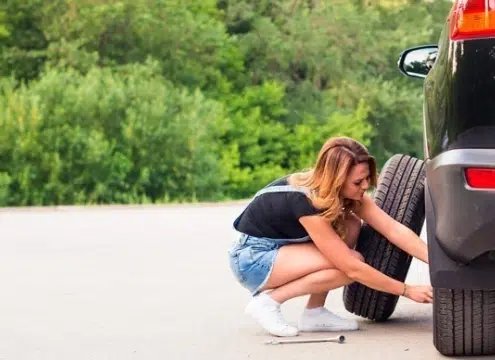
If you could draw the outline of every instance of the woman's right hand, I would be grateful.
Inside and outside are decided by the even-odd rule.
[[[432,303],[433,301],[433,290],[431,286],[413,286],[407,285],[406,291],[404,295],[406,297],[416,302],[421,303]]]

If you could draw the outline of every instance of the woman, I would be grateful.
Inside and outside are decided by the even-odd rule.
[[[376,186],[376,162],[363,145],[351,138],[337,137],[328,140],[321,149],[314,168],[306,172],[291,175],[278,180],[259,191],[234,223],[234,227],[242,234],[229,252],[231,269],[239,282],[252,293],[253,297],[245,310],[270,334],[278,336],[296,336],[299,331],[333,331],[358,330],[357,321],[338,317],[323,306],[329,291],[356,281],[376,290],[406,297],[420,303],[432,303],[432,288],[428,286],[410,286],[387,276],[365,263],[362,255],[354,250],[363,220],[397,246],[424,263],[428,263],[427,246],[413,231],[396,221],[378,207],[366,192],[370,185]],[[297,328],[288,324],[281,314],[280,305],[291,298],[310,294],[308,301]]]

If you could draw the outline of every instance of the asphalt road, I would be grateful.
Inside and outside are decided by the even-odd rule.
[[[346,344],[325,343],[282,345],[265,345],[264,341],[270,338],[254,322],[242,313],[250,295],[235,282],[228,269],[227,250],[235,235],[230,223],[243,205],[229,205],[168,206],[160,207],[115,207],[36,209],[27,210],[5,209],[0,212],[0,359],[16,360],[141,359],[180,360],[211,358],[218,360],[265,359],[354,359],[441,359],[432,344],[432,307],[401,299],[391,320],[381,325],[359,318],[361,330],[345,334]],[[427,266],[414,260],[407,278],[412,283],[429,284]],[[295,323],[304,305],[305,297],[284,303],[283,310],[288,321]],[[344,310],[341,291],[333,291],[328,299],[327,306],[337,313],[350,318],[358,318]],[[329,334],[316,334],[311,336],[325,337]]]

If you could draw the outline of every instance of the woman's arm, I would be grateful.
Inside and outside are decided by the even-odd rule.
[[[397,295],[404,295],[405,288],[405,284],[385,275],[379,271],[358,259],[352,255],[351,250],[339,236],[327,221],[321,217],[317,216],[305,216],[300,218],[300,222],[305,228],[318,249],[322,252],[324,256],[340,270],[344,272],[349,278],[377,290]]]
[[[372,198],[369,195],[365,194],[361,208],[356,214],[374,229],[385,237],[392,243],[412,256],[427,264],[428,264],[428,249],[426,243],[410,229],[394,219],[376,205]]]

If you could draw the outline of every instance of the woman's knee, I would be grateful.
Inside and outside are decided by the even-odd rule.
[[[318,283],[326,283],[339,284],[342,286],[350,284],[355,281],[348,277],[346,273],[338,269],[333,268],[331,269],[327,269],[321,270],[315,273],[314,272],[315,278],[314,280]],[[352,250],[352,256],[353,256],[363,262],[365,261],[363,256],[359,252]]]
[[[343,271],[336,269],[325,269],[312,274],[312,281],[315,285],[319,284],[324,285],[331,285],[330,290],[336,287],[344,286],[353,282],[353,280],[346,275]]]

